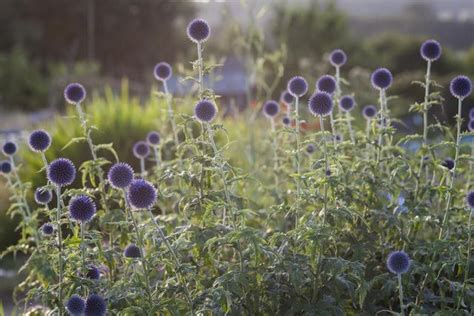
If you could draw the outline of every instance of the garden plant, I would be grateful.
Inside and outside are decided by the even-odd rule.
[[[159,81],[149,103],[136,114],[151,117],[154,125],[140,138],[126,140],[130,155],[120,158],[110,141],[134,136],[131,130],[108,131],[119,136],[102,134],[93,114],[106,108],[105,121],[118,114],[132,121],[132,108],[108,106],[105,100],[89,96],[81,83],[71,83],[63,90],[70,117],[58,119],[78,133],[53,150],[62,133],[47,128],[30,131],[24,147],[20,140],[2,144],[5,160],[0,163],[0,175],[5,178],[11,197],[10,216],[20,218],[21,240],[2,255],[23,253],[29,257],[19,272],[25,277],[14,292],[19,311],[33,315],[425,315],[471,315],[474,311],[474,261],[471,256],[471,227],[474,208],[472,173],[474,145],[469,141],[474,127],[474,111],[467,126],[463,124],[463,100],[472,93],[471,79],[462,75],[453,78],[449,87],[441,87],[430,75],[442,53],[440,43],[431,39],[422,44],[419,57],[426,61],[426,76],[414,83],[424,91],[424,98],[409,108],[423,117],[423,134],[401,134],[396,127],[399,120],[391,114],[391,86],[395,76],[387,64],[373,70],[370,81],[378,97],[370,104],[357,104],[358,91],[352,91],[344,69],[351,55],[338,48],[327,55],[334,72],[310,79],[293,73],[279,100],[257,100],[259,116],[246,109],[227,120],[219,106],[219,98],[204,80],[217,66],[206,62],[206,43],[212,40],[210,25],[203,19],[194,19],[185,30],[196,50],[196,60],[191,63],[194,75],[186,77],[195,87],[180,99],[168,90],[174,68],[164,61],[149,71]],[[457,107],[456,128],[429,120],[429,108],[442,105]],[[80,145],[90,158],[80,162],[68,160],[67,152]],[[35,179],[23,178],[22,169],[34,168]],[[439,91],[450,89],[451,99],[442,100]],[[411,150],[410,143],[420,144],[418,150]],[[99,144],[98,137],[110,140]]]

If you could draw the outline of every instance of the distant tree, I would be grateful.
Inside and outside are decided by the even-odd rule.
[[[315,61],[320,61],[324,55],[336,48],[348,49],[351,45],[347,21],[345,14],[338,9],[334,1],[325,1],[322,3],[317,0],[311,0],[309,6],[291,6],[280,5],[275,7],[275,17],[273,27],[275,37],[286,43],[288,48],[287,70],[294,73],[301,71],[302,66],[306,64],[314,64]]]
[[[0,49],[9,50],[16,44],[21,43],[33,57],[41,60],[43,65],[53,61],[73,62],[86,59],[92,55],[102,66],[102,70],[108,75],[142,77],[144,72],[150,69],[155,62],[162,60],[175,61],[181,51],[186,48],[183,44],[186,39],[185,28],[187,21],[194,15],[194,6],[188,3],[164,0],[91,0],[84,1],[67,0],[2,0],[0,6],[0,20],[3,24],[0,28]]]

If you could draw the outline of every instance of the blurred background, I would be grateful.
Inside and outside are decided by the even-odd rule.
[[[453,75],[464,74],[474,78],[474,1],[470,0],[245,0],[198,0],[194,1],[148,0],[0,0],[0,141],[21,136],[23,131],[40,125],[64,132],[66,140],[56,142],[63,146],[75,129],[66,124],[61,125],[55,117],[67,111],[62,94],[65,85],[72,81],[82,82],[96,101],[113,110],[116,103],[137,108],[135,122],[114,122],[126,133],[114,140],[121,157],[128,155],[130,143],[123,140],[135,126],[137,137],[142,137],[146,131],[154,126],[153,119],[141,113],[140,106],[150,101],[150,92],[156,89],[152,74],[153,66],[160,61],[168,61],[174,67],[171,89],[175,95],[186,94],[190,88],[180,82],[193,69],[189,62],[196,59],[196,48],[186,37],[186,25],[194,17],[206,18],[212,26],[212,35],[205,48],[206,61],[223,65],[216,70],[216,78],[207,78],[209,84],[221,97],[219,106],[225,110],[234,105],[241,111],[271,98],[277,99],[285,87],[287,79],[297,74],[305,75],[312,88],[319,75],[334,72],[327,61],[328,53],[337,47],[345,50],[349,59],[341,74],[352,84],[343,88],[346,93],[354,92],[359,106],[376,102],[376,93],[369,85],[369,75],[376,67],[388,67],[395,76],[395,84],[390,93],[399,97],[391,101],[391,109],[403,123],[399,128],[403,133],[419,132],[422,122],[419,116],[408,112],[410,105],[423,99],[423,90],[411,81],[424,79],[426,62],[419,57],[419,45],[431,37],[443,45],[443,57],[433,65],[433,79],[446,88]],[[16,241],[15,224],[4,214],[10,204],[0,178],[0,252]],[[439,89],[445,99],[443,106],[432,108],[430,118],[454,124],[455,102],[444,89]],[[117,126],[107,123],[107,112],[96,112],[93,119],[101,131],[117,130]],[[11,280],[10,261],[2,260],[0,267],[0,279]],[[466,101],[463,111],[464,117],[474,105],[472,97]],[[80,161],[81,150],[67,153],[69,157]],[[34,183],[38,167],[25,177]],[[104,137],[104,142],[110,142],[110,137]]]

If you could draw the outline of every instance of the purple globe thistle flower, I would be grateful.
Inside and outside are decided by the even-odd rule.
[[[73,220],[84,223],[85,222],[89,222],[96,213],[96,206],[92,199],[88,196],[84,195],[80,195],[71,199],[69,203],[69,210],[70,216]]]
[[[52,201],[52,195],[51,190],[40,187],[35,190],[34,198],[36,202],[36,203],[45,205]]]
[[[314,153],[315,149],[315,145],[313,144],[308,144],[306,148],[306,152],[309,154],[310,154]]]
[[[72,83],[68,85],[67,85],[64,91],[64,96],[67,102],[71,104],[79,104],[85,99],[86,95],[86,91],[84,87],[81,84],[77,83]]]
[[[187,29],[187,35],[191,41],[195,42],[196,43],[201,43],[207,41],[210,36],[211,29],[207,21],[203,19],[194,19],[188,24]]]
[[[472,84],[470,79],[466,76],[461,75],[452,79],[451,83],[450,84],[450,91],[453,96],[461,100],[470,95],[472,91]]]
[[[336,90],[336,81],[334,77],[330,75],[322,75],[318,80],[316,84],[316,89],[320,91],[326,92],[330,94],[333,94]]]
[[[170,65],[168,63],[164,62],[159,62],[161,63],[156,64],[154,68],[154,75],[157,80],[164,81],[168,80],[172,75],[172,69]]]
[[[40,229],[41,229],[41,232],[45,235],[52,235],[54,231],[54,228],[52,224],[50,223],[46,223],[42,225]]]
[[[343,138],[341,134],[336,134],[334,137],[334,138],[336,142],[340,142],[344,139]]]
[[[466,198],[466,202],[468,206],[471,210],[474,210],[474,191],[471,191],[467,193]]]
[[[300,97],[306,94],[307,90],[308,90],[308,86],[307,82],[304,77],[300,76],[295,76],[288,81],[287,88],[288,92],[294,97]]]
[[[71,185],[75,179],[76,175],[76,170],[74,165],[71,160],[64,158],[58,158],[49,164],[47,172],[47,176],[50,181],[57,186],[61,187]]]
[[[467,127],[470,132],[473,132],[474,130],[474,120],[470,120],[468,123]]]
[[[393,77],[391,73],[388,69],[384,68],[379,68],[373,72],[371,76],[371,82],[373,87],[380,90],[385,90],[391,86],[393,79]]]
[[[331,170],[327,169],[325,172],[325,175],[329,177],[330,175],[331,177],[332,172],[331,174]]]
[[[161,138],[160,133],[155,131],[152,131],[147,134],[147,138],[146,138],[149,145],[156,146],[160,144]]]
[[[196,117],[199,121],[208,123],[212,121],[216,116],[217,112],[217,108],[214,103],[207,100],[202,100],[196,104],[194,109],[194,113]]]
[[[352,110],[355,107],[356,103],[353,97],[349,95],[345,95],[347,96],[343,96],[340,101],[340,107],[343,111],[348,112]]]
[[[469,112],[469,118],[470,120],[474,120],[474,108],[471,108]]]
[[[145,180],[141,179],[133,180],[128,189],[128,199],[132,207],[136,209],[148,209],[152,207],[156,203],[157,197],[157,192],[154,186],[149,182]]]
[[[9,141],[4,144],[2,149],[3,153],[7,156],[13,156],[17,151],[17,145],[13,142]]]
[[[427,40],[421,45],[420,49],[420,53],[423,59],[427,61],[431,61],[432,62],[437,60],[441,56],[442,50],[441,46],[439,42],[435,40]]]
[[[315,92],[310,98],[308,104],[309,109],[312,114],[316,116],[326,116],[330,114],[332,110],[333,106],[333,103],[331,95],[326,92]]]
[[[142,257],[140,248],[134,244],[130,244],[125,248],[124,252],[124,256],[128,258],[138,258]]]
[[[69,299],[66,305],[66,307],[68,311],[71,315],[79,315],[83,314],[86,308],[86,304],[83,299],[79,296],[75,294],[69,298]]]
[[[5,161],[0,162],[0,171],[5,174],[7,174],[11,172],[12,170],[12,166],[10,162],[5,160]]]
[[[36,130],[30,134],[28,143],[31,150],[38,152],[44,152],[50,147],[51,143],[51,138],[49,134],[46,131],[42,130]]]
[[[126,163],[119,162],[113,165],[110,169],[108,173],[108,179],[110,183],[114,188],[118,189],[122,189],[128,187],[132,181],[134,176],[134,171],[132,167]]]
[[[107,305],[104,299],[100,296],[96,294],[92,294],[87,298],[85,308],[85,315],[88,316],[102,316],[106,314],[107,309]]]
[[[294,97],[287,91],[283,91],[281,95],[280,100],[287,105],[291,105],[293,103],[294,99]]]
[[[136,158],[143,158],[147,157],[150,153],[150,149],[148,145],[145,141],[139,141],[135,143],[133,147],[133,153]]]
[[[347,62],[347,56],[343,50],[339,49],[336,49],[332,51],[329,58],[330,63],[335,67],[342,66]]]
[[[291,121],[289,117],[288,116],[284,116],[286,117],[283,117],[282,122],[285,126],[289,126],[291,123]]]
[[[377,108],[373,105],[368,105],[364,107],[362,113],[364,117],[368,120],[369,120],[375,117],[377,113]]]
[[[89,265],[87,269],[86,277],[89,279],[94,280],[99,280],[100,278],[100,273],[99,269],[95,266],[93,265]]]
[[[448,169],[448,170],[452,170],[453,169],[455,164],[453,159],[449,158],[447,158],[442,162],[442,166]]]
[[[263,107],[263,113],[264,113],[266,117],[271,118],[275,117],[279,112],[280,110],[279,104],[275,101],[274,100],[270,100],[266,102]]]
[[[405,273],[409,270],[410,266],[410,259],[408,255],[403,251],[395,251],[391,253],[390,253],[387,260],[387,266],[390,272],[394,273],[395,274],[401,274]]]

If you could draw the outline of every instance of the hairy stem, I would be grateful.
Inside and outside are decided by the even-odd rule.
[[[401,274],[397,274],[398,283],[399,287],[399,293],[400,307],[400,311],[401,309],[400,315],[405,315],[405,307],[403,301],[403,290]]]
[[[295,219],[295,228],[297,228],[299,219],[300,209],[301,189],[300,170],[301,160],[300,135],[300,131],[299,108],[299,98],[297,95],[295,98],[295,110],[294,117],[295,115],[296,135],[296,156],[295,154],[296,162],[296,172],[297,180],[296,178],[297,192],[296,200]]]
[[[58,280],[59,285],[58,294],[58,299],[59,303],[58,307],[60,316],[63,314],[63,304],[62,300],[63,300],[62,294],[63,278],[63,250],[62,241],[61,218],[61,188],[58,186],[56,186],[57,204],[57,212],[56,217],[58,237],[58,250],[59,248],[58,257],[58,263],[59,267]]]
[[[163,86],[167,103],[168,111],[168,118],[171,124],[172,128],[173,135],[176,146],[177,146],[179,142],[177,128],[173,110],[172,105],[172,96],[169,92],[168,87],[166,79],[164,82],[163,80]]]
[[[195,315],[194,311],[192,299],[189,290],[187,286],[187,281],[182,272],[182,265],[176,253],[167,239],[166,236],[156,220],[153,214],[149,208],[148,210],[149,214],[153,222],[156,227],[160,237],[171,254],[176,266],[176,272],[178,276],[178,279],[185,292],[185,295],[192,315]]]
[[[439,239],[443,238],[443,234],[446,228],[447,222],[448,220],[449,210],[451,206],[452,198],[452,190],[453,190],[456,177],[456,173],[458,165],[458,161],[460,148],[461,130],[462,119],[461,115],[462,105],[462,99],[458,99],[458,103],[457,126],[457,133],[455,145],[455,151],[454,166],[452,170],[452,174],[451,178],[446,181],[450,181],[449,188],[447,192],[447,199],[445,211],[439,235]]]

